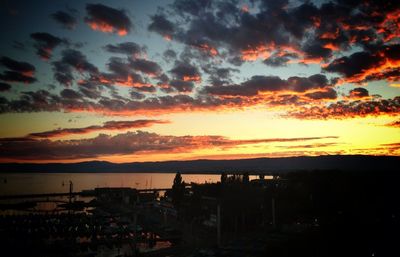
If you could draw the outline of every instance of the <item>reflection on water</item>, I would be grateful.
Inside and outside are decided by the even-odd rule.
[[[69,191],[69,181],[73,181],[73,191],[78,192],[87,189],[93,189],[97,187],[129,187],[141,189],[158,188],[171,188],[175,174],[173,173],[74,173],[18,173],[14,174],[10,173],[2,173],[0,176],[0,195],[25,194],[52,193],[63,193]],[[182,175],[184,181],[188,183],[192,182],[199,183],[220,181],[220,175],[186,174]]]

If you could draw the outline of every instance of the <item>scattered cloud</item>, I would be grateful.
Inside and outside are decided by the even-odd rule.
[[[317,140],[336,137],[322,137],[288,138],[258,139],[244,140],[235,140],[220,136],[174,136],[162,135],[141,131],[118,134],[114,136],[101,134],[94,138],[87,139],[65,140],[61,140],[51,141],[47,139],[39,140],[2,140],[0,146],[2,154],[0,158],[5,159],[28,160],[62,160],[82,158],[94,158],[100,156],[110,155],[131,154],[166,153],[186,153],[194,150],[215,148],[224,149],[236,147],[242,145],[282,142],[291,142]]]
[[[133,25],[131,21],[124,10],[117,9],[100,4],[87,4],[86,6],[87,16],[85,17],[85,21],[92,29],[108,33],[116,33],[121,36],[125,36],[133,29]]]
[[[141,47],[141,46],[133,42],[122,42],[124,43],[114,44],[116,45],[110,44],[108,44],[104,47],[106,51],[110,52],[111,53],[115,53],[124,54],[128,56],[135,57],[137,56],[145,53],[145,47]]]
[[[396,120],[398,121],[394,121],[390,123],[386,124],[385,125],[385,126],[397,128],[400,128],[400,120]]]
[[[374,47],[372,50],[353,53],[349,56],[342,57],[334,60],[324,68],[326,71],[339,73],[344,76],[344,81],[346,82],[359,83],[377,80],[398,81],[400,78],[400,55],[398,54],[400,51],[400,44],[393,44],[391,45],[384,45],[380,47]]]
[[[51,58],[54,48],[60,45],[61,44],[68,44],[68,42],[66,39],[62,39],[45,32],[39,32],[35,33],[32,33],[31,36],[32,39],[35,40],[35,45],[34,45],[37,50],[37,53],[42,59],[47,60]]]
[[[304,92],[311,89],[321,89],[330,86],[329,82],[325,76],[320,74],[316,74],[309,77],[291,77],[286,80],[280,78],[276,76],[254,76],[249,80],[244,82],[239,85],[232,85],[216,87],[214,86],[205,87],[205,91],[210,94],[214,95],[233,96],[255,96],[264,92],[276,92],[283,91],[300,92]]]
[[[148,75],[155,76],[160,75],[162,71],[161,67],[155,62],[144,59],[134,59],[130,61],[132,68]]]
[[[174,75],[176,79],[179,79],[185,81],[189,81],[200,82],[201,80],[201,75],[197,67],[191,64],[187,63],[177,62],[175,66],[170,72]]]
[[[296,111],[288,113],[286,116],[301,119],[341,119],[357,117],[376,116],[385,115],[394,116],[398,116],[400,113],[400,95],[392,99],[374,99],[363,101],[358,100],[354,101],[341,101],[334,103],[332,103],[327,106],[323,106],[301,107]]]
[[[59,129],[42,132],[36,133],[31,133],[25,137],[36,139],[56,138],[69,135],[84,134],[100,131],[109,131],[116,130],[121,131],[119,130],[135,129],[140,128],[149,127],[156,124],[164,124],[169,123],[169,121],[161,120],[135,120],[131,121],[108,121],[101,125],[94,125],[86,127],[80,128],[71,128]]]
[[[8,69],[1,74],[0,75],[0,80],[2,80],[8,82],[21,82],[29,84],[35,82],[36,78],[33,77],[36,70],[34,66],[32,64],[25,62],[17,61],[8,57],[4,56],[0,58],[0,66],[2,66]],[[3,86],[4,88],[8,86]]]
[[[4,56],[0,58],[0,65],[5,67],[13,71],[19,72],[32,75],[35,71],[35,67],[31,64],[30,63],[17,61],[8,57]]]
[[[355,88],[351,90],[350,90],[349,94],[349,98],[359,99],[362,98],[368,98],[369,96],[369,91],[367,89],[363,88],[362,88],[358,87],[360,88]]]
[[[151,31],[156,32],[160,34],[167,40],[171,40],[171,36],[175,33],[175,27],[173,23],[167,19],[164,15],[159,14],[151,17],[151,22],[149,26],[148,25],[148,30]]]
[[[97,67],[88,61],[85,55],[80,52],[80,51],[72,49],[63,50],[61,54],[62,58],[58,61],[53,62],[52,65],[53,65],[54,77],[59,83],[65,86],[71,86],[73,81],[74,81],[74,77],[73,72],[74,70],[80,73],[87,73],[91,75],[95,75],[99,72]]]
[[[253,1],[239,4],[235,1],[209,0],[199,1],[177,0],[169,5],[165,5],[149,15],[148,24],[141,24],[147,31],[163,36],[167,41],[161,53],[150,51],[147,47],[131,41],[104,41],[102,49],[109,57],[105,64],[90,58],[94,52],[88,52],[86,48],[71,44],[69,40],[44,32],[37,32],[30,35],[37,53],[41,58],[48,59],[52,57],[54,49],[63,45],[69,48],[56,53],[57,59],[51,62],[53,79],[66,88],[20,92],[12,97],[4,97],[0,102],[0,113],[17,112],[62,111],[69,112],[91,112],[110,115],[147,114],[193,111],[233,110],[262,105],[266,110],[283,110],[283,115],[301,119],[337,119],[378,115],[398,115],[398,97],[394,97],[393,88],[389,95],[392,99],[377,98],[372,86],[367,89],[359,85],[373,81],[386,80],[391,87],[396,87],[400,78],[400,30],[398,26],[400,9],[395,1],[389,1],[384,6],[375,1],[365,4],[361,1],[300,2],[292,1]],[[99,4],[87,4],[84,20],[92,29],[126,36],[134,27],[127,9]],[[38,80],[32,75],[36,72],[34,65],[3,57],[0,64],[5,69],[0,73],[1,91],[10,91],[13,82],[33,83]],[[275,76],[268,72],[241,73],[245,63],[252,65],[264,64],[271,67],[289,69],[298,64],[321,66],[321,74],[305,75]],[[53,20],[67,29],[73,29],[77,24],[77,10],[67,8],[50,14]],[[356,86],[345,95],[340,88],[345,82]]]
[[[76,17],[69,12],[62,11],[58,11],[52,14],[51,15],[52,18],[61,25],[62,25],[63,28],[71,30],[75,28],[77,23],[77,21]]]

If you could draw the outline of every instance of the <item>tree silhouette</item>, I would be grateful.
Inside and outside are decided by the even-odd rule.
[[[224,172],[222,172],[221,177],[221,184],[226,184],[228,178],[226,173]]]
[[[175,207],[178,208],[179,208],[183,199],[185,187],[184,181],[182,179],[180,172],[178,172],[175,177],[173,182],[172,191],[172,201]]]

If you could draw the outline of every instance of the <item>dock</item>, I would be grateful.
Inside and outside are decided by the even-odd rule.
[[[54,197],[83,196],[96,196],[96,194],[95,190],[84,190],[86,191],[77,192],[57,193],[52,193],[32,194],[28,194],[8,195],[2,195],[0,196],[0,200],[20,199],[31,198],[43,198]],[[170,190],[170,188],[155,188],[153,189],[137,189],[135,190],[139,193],[153,193],[157,192]],[[135,188],[130,188],[133,189]]]

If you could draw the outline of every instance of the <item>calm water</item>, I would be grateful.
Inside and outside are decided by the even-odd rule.
[[[92,189],[98,187],[129,187],[141,189],[158,188],[171,188],[175,174],[173,173],[99,173],[95,174],[91,173],[80,173],[76,174],[66,173],[19,173],[15,174],[7,173],[0,173],[0,195],[21,194],[54,193],[69,192],[69,181],[73,181],[73,187],[74,191],[81,191],[85,189]],[[196,174],[186,175],[182,175],[184,181],[189,183],[192,182],[199,183],[220,181],[220,175],[210,175]]]

